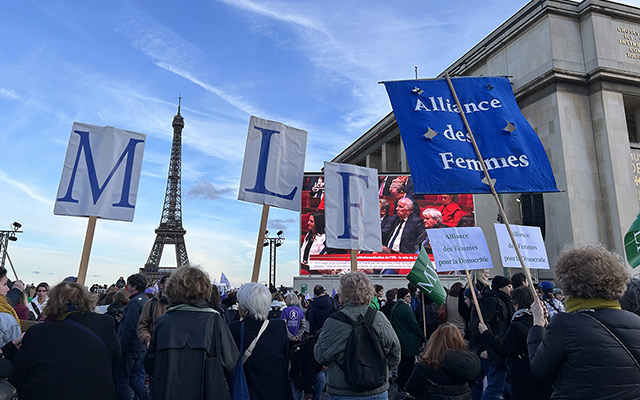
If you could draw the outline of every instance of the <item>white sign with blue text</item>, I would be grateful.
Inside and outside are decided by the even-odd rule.
[[[307,136],[306,131],[290,127],[281,123],[251,116],[246,145],[238,198],[239,200],[268,205],[295,211],[299,211],[301,206],[301,194],[303,178]]]
[[[325,195],[325,215],[326,245],[331,248],[354,249],[378,252],[382,250],[379,210],[378,183],[378,173],[376,169],[361,167],[349,164],[325,162],[324,167]]]
[[[103,127],[74,122],[70,138],[54,208],[54,215],[85,216],[95,216],[107,219],[126,221],[133,221],[146,136],[145,134],[109,127]]]
[[[484,235],[480,227],[466,227],[462,228],[451,228],[431,229],[427,230],[428,237],[431,245],[435,262],[437,272],[450,271],[484,269],[488,269],[493,268],[491,257]]]
[[[545,246],[540,228],[532,226],[523,226],[510,224],[511,229],[517,245],[524,260],[526,266],[531,269],[550,269]],[[521,268],[521,265],[509,234],[505,225],[496,223],[495,227],[503,267],[508,267]]]

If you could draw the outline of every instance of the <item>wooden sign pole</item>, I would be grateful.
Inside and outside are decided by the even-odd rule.
[[[530,288],[535,300],[537,296],[533,283],[532,277],[529,268],[526,266],[510,226],[505,212],[499,199],[493,182],[490,177],[488,170],[476,142],[472,131],[469,125],[464,112],[460,112],[460,115],[467,130],[476,154],[484,173],[486,182],[485,183],[489,185],[491,192],[495,200],[502,218],[509,234],[512,243],[520,262],[521,266],[527,277],[528,285]],[[450,89],[454,97],[458,110],[463,110],[462,106],[456,93],[448,73],[446,71],[446,79]],[[472,291],[475,300],[475,293],[472,289]]]
[[[257,240],[254,262],[251,280],[251,282],[258,282],[261,262],[264,245],[264,240],[268,217],[270,205],[263,204],[262,215]]]
[[[77,280],[81,285],[85,285],[86,278],[89,260],[93,241],[97,218],[96,216],[89,216],[87,228],[84,243],[81,259]]]
[[[477,297],[475,290],[475,287],[473,283],[468,269],[464,269],[468,280],[468,284],[472,295],[473,302],[475,306],[479,319],[480,322],[484,324],[484,322],[482,314]]]
[[[356,249],[351,249],[350,252],[350,262],[351,272],[356,272],[357,270],[357,256],[358,250]]]

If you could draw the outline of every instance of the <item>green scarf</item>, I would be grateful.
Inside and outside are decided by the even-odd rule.
[[[589,309],[621,309],[620,303],[616,300],[612,300],[596,298],[588,298],[568,297],[565,304],[567,312],[575,312],[580,310]]]

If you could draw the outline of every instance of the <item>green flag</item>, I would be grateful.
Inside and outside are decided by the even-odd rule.
[[[640,213],[634,221],[625,236],[624,240],[627,260],[632,267],[635,268],[640,264]]]
[[[408,280],[413,283],[425,294],[437,304],[440,305],[446,300],[446,293],[440,280],[434,268],[424,247],[421,245],[418,257],[411,271],[407,276]]]

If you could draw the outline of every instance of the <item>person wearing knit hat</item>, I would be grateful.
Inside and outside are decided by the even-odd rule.
[[[491,288],[494,290],[498,290],[503,288],[509,285],[512,285],[510,279],[507,278],[503,276],[498,275],[493,278],[491,284]],[[506,293],[509,294],[511,293]]]

